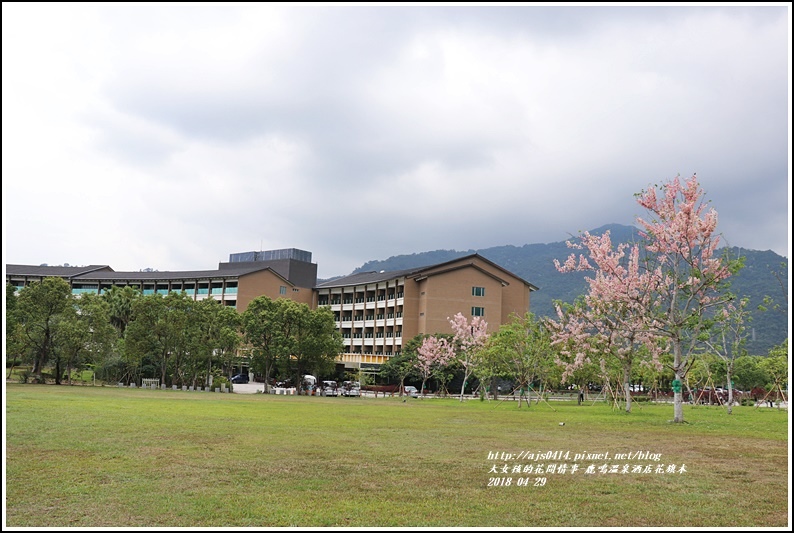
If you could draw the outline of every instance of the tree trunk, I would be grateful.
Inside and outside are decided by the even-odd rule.
[[[726,365],[726,372],[728,392],[728,407],[727,411],[729,415],[732,414],[733,400],[733,391],[731,379],[731,364]]]
[[[630,382],[631,362],[624,364],[623,373],[623,382],[625,398],[626,405],[625,410],[627,413],[631,413],[631,397]]]
[[[679,381],[683,386],[683,379],[684,377],[681,372],[684,366],[682,363],[680,340],[674,338],[672,342],[673,346],[674,358],[673,366],[675,377],[674,379]],[[674,423],[684,423],[682,385],[677,393],[674,390]]]
[[[684,423],[683,406],[683,400],[682,387],[679,391],[674,391],[674,416],[673,423]],[[679,374],[679,370],[677,368],[675,371],[675,379],[683,382],[682,376]]]
[[[460,402],[464,401],[463,400],[465,388],[469,375],[469,373],[468,368],[464,368],[464,377],[461,389],[460,396]]]

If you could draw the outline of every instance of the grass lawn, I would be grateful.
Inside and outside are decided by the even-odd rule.
[[[737,406],[731,416],[719,407],[685,406],[686,425],[671,424],[673,405],[636,404],[630,416],[603,404],[577,406],[575,401],[518,407],[512,402],[382,398],[335,398],[120,389],[111,387],[6,384],[6,527],[246,527],[420,527],[786,527],[789,523],[789,411]],[[568,459],[533,459],[527,454],[552,451],[568,452]],[[646,452],[660,457],[617,459],[616,454]],[[609,454],[609,458],[575,459],[577,454]],[[551,465],[568,465],[565,473],[547,471]],[[633,472],[635,465],[650,465],[651,473]]]

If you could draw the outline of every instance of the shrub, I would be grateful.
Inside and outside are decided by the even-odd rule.
[[[218,376],[213,376],[212,388],[213,390],[217,388],[222,390],[225,385],[229,391],[232,391],[233,384],[229,380],[229,379],[224,376]]]

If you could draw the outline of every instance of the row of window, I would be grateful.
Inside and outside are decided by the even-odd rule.
[[[169,292],[184,292],[198,294],[211,294],[215,295],[228,294],[236,294],[238,289],[237,284],[229,284],[224,288],[221,283],[212,283],[212,285],[203,284],[199,284],[197,288],[195,284],[191,283],[189,284],[172,284],[170,287],[166,284],[143,284],[141,289],[141,285],[135,284],[129,286],[136,288],[142,290],[143,294],[155,294],[153,293],[166,294]],[[72,288],[73,294],[92,293],[101,293],[109,290],[114,285],[109,285],[87,284],[74,284]],[[117,285],[116,286],[121,287],[124,285]]]
[[[366,315],[357,315],[354,317],[347,315],[340,318],[338,314],[334,317],[336,321],[348,322],[353,320],[357,321],[368,320],[366,321],[377,320],[390,319],[397,318],[401,318],[403,315],[402,311],[395,312],[397,313],[392,312],[384,314],[382,313],[375,315],[376,314]]]
[[[405,297],[403,292],[397,292],[395,293],[383,294],[375,296],[361,297],[357,297],[353,298],[347,297],[343,299],[335,295],[331,299],[328,295],[318,296],[318,305],[331,305],[348,304],[370,302],[392,300],[396,298],[397,299]]]
[[[348,339],[352,338],[356,339],[367,338],[393,338],[391,337],[401,338],[402,333],[401,331],[391,332],[355,332],[351,333],[346,331],[342,333],[342,337]]]
[[[349,346],[343,354],[357,356],[373,355],[373,351],[369,350],[363,352],[359,351],[350,351],[350,347]],[[398,356],[402,353],[399,350],[393,353],[392,351],[388,350],[386,351],[375,351],[374,355],[379,356],[383,356],[383,355],[391,357],[393,354]]]

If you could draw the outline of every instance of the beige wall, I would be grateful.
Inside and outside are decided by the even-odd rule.
[[[240,276],[238,282],[237,304],[236,308],[240,313],[244,312],[251,301],[257,297],[264,295],[272,299],[282,298],[286,298],[312,306],[313,292],[311,288],[305,288],[295,287],[291,285],[285,280],[270,270],[263,270]],[[280,294],[280,287],[286,287],[286,294]],[[293,288],[298,290],[293,292]]]
[[[485,311],[484,319],[488,324],[488,331],[495,331],[501,323],[502,307],[502,290],[501,283],[490,276],[474,268],[465,268],[431,276],[419,283],[423,286],[420,293],[420,308],[424,309],[424,315],[419,318],[419,333],[453,333],[448,319],[459,313],[470,320],[472,316],[472,307],[482,307]],[[472,287],[481,287],[485,289],[485,296],[472,296]]]
[[[419,334],[452,333],[448,319],[460,311],[468,320],[472,320],[471,307],[483,307],[485,311],[484,319],[488,324],[488,332],[495,332],[501,324],[508,323],[512,312],[522,317],[529,309],[529,288],[522,280],[487,262],[473,258],[452,262],[424,272],[418,281],[410,278],[406,280],[405,289],[403,343]],[[472,287],[485,287],[485,296],[472,296]]]

